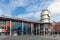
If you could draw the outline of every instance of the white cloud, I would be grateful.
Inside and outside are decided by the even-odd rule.
[[[13,16],[9,13],[5,13],[4,16],[11,17]]]
[[[60,19],[60,0],[53,0],[53,1],[48,7],[48,9],[51,13],[51,21],[60,21],[59,17]]]
[[[11,11],[4,11],[1,7],[0,10],[0,16],[5,16],[12,17],[11,13],[9,12]]]
[[[7,4],[4,4],[4,1],[6,0],[2,0],[2,2],[0,4],[0,15],[2,15],[11,17],[12,15],[11,11],[14,10],[16,9],[14,8],[21,6],[25,6],[26,4],[25,5],[25,0],[9,0],[11,1]],[[14,15],[15,15],[15,14],[14,13]]]
[[[60,2],[60,0],[52,0],[55,2]]]
[[[5,16],[12,17],[11,13],[9,12],[5,13],[7,12],[4,12],[2,8],[0,8],[0,16]]]
[[[40,19],[40,14],[41,10],[46,8],[49,3],[49,2],[44,1],[40,0],[42,2],[37,2],[36,4],[32,5],[30,5],[30,6],[26,8],[28,13],[29,12],[31,13],[23,14],[18,15],[19,19],[20,18],[33,19],[33,20],[36,19],[36,20]],[[35,2],[34,0],[33,2]],[[37,1],[38,0],[36,0],[36,1]]]
[[[9,3],[10,8],[15,9],[17,7],[22,6],[26,6],[27,5],[25,0],[11,0],[10,5]]]
[[[50,19],[51,19],[51,22],[55,21],[58,22],[59,21],[60,23],[60,16],[52,15]]]
[[[21,14],[16,17],[20,18],[24,18],[27,19],[36,20],[40,19],[40,12],[34,12],[36,13],[31,13],[25,14]]]
[[[50,9],[51,14],[57,14],[55,13],[59,14],[60,12],[60,1],[54,0],[53,3],[51,3],[48,7],[49,11]]]

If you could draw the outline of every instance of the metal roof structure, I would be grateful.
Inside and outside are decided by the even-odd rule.
[[[20,18],[16,18],[5,16],[0,16],[0,20],[4,21],[8,21],[12,20],[12,21],[23,22],[21,21],[25,22],[34,23],[44,23],[38,20],[28,20]]]

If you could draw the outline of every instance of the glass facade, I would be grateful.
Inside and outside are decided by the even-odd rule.
[[[48,30],[48,29],[50,25],[51,24],[40,24],[42,25],[38,24],[35,24],[31,23],[34,25],[30,25],[32,24],[28,22],[29,23],[25,22],[21,23],[23,22],[16,22],[10,21],[12,22],[8,21],[0,21],[0,35],[9,35],[11,33],[13,35],[23,35],[21,34],[26,35],[30,35],[31,34],[38,35],[42,33],[42,35],[44,30]],[[10,25],[10,23],[11,23],[11,24]],[[39,25],[40,25],[40,26],[39,27]]]
[[[23,34],[30,34],[31,32],[30,24],[28,23],[23,23],[23,31],[22,30],[22,23],[16,23],[12,24],[11,30],[13,35],[14,34],[16,33],[17,35],[21,35],[22,33],[23,32]]]
[[[22,24],[20,23],[16,23],[12,24],[12,27],[11,28],[12,34],[17,33],[18,35],[22,34]]]
[[[31,24],[27,23],[24,23],[24,34],[31,34]]]

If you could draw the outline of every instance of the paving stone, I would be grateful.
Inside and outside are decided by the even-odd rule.
[[[0,40],[60,40],[60,39],[56,37],[57,38],[50,38],[47,36],[48,37],[42,36],[39,35],[39,36],[32,35],[34,36],[10,36],[2,37],[4,36],[0,37]]]

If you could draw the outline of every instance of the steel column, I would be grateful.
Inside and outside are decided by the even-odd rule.
[[[40,34],[40,23],[39,25],[39,36]]]
[[[11,19],[10,22],[10,35],[12,35],[11,26]]]
[[[24,23],[22,21],[22,36],[23,34],[24,28],[23,30],[24,26]]]
[[[31,23],[31,33],[33,36],[33,27],[34,27],[33,23]]]

